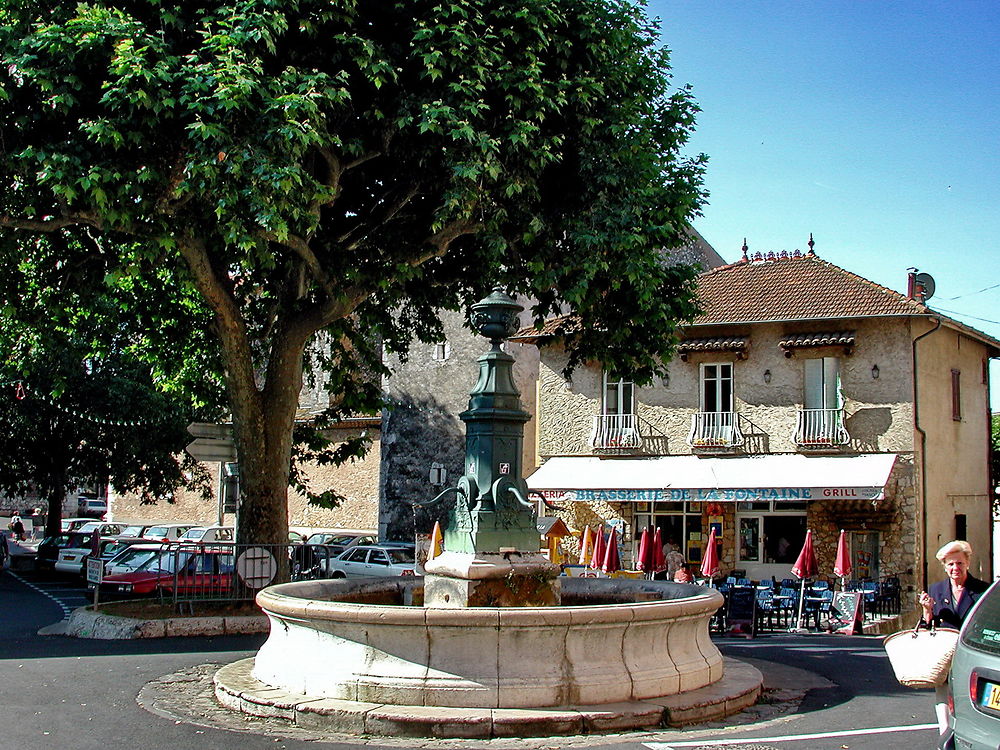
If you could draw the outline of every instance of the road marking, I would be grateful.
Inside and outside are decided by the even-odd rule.
[[[72,611],[76,608],[67,604],[44,589],[25,579],[12,571],[8,570],[6,572],[26,586],[48,598],[58,605],[63,613],[63,620],[68,619]]]
[[[651,750],[672,750],[676,748],[706,747],[757,744],[766,743],[803,741],[842,737],[869,735],[914,731],[937,730],[938,724],[923,724],[888,727],[880,727],[865,729],[843,730],[821,733],[794,735],[785,735],[769,737],[751,737],[727,739],[714,739],[710,737],[695,741],[663,742],[644,743],[645,747]]]

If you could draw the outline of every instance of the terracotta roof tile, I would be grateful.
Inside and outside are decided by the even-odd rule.
[[[698,277],[698,297],[705,312],[694,321],[694,325],[757,321],[837,319],[874,316],[918,315],[931,313],[927,306],[839,267],[812,254],[770,254],[709,270]]]
[[[698,338],[686,338],[679,343],[677,350],[682,354],[695,352],[714,351],[741,351],[748,348],[749,336],[720,336],[722,337]]]
[[[839,332],[792,334],[787,335],[778,343],[782,349],[828,346],[854,346],[856,339],[856,331],[841,331]]]
[[[974,328],[934,311],[925,304],[848,271],[813,254],[795,251],[752,255],[738,262],[711,269],[698,276],[697,297],[703,312],[687,328],[689,334],[697,326],[805,320],[841,320],[867,317],[932,315],[994,347],[1000,348],[1000,341]],[[513,339],[536,344],[540,339],[556,336],[578,324],[574,317],[563,315],[548,320],[542,329],[524,328]],[[830,335],[850,333],[841,331]]]

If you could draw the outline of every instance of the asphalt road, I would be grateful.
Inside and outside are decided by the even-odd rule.
[[[717,642],[726,655],[750,660],[766,674],[771,691],[768,704],[725,724],[686,730],[603,737],[481,742],[403,739],[383,740],[344,738],[337,742],[284,730],[281,724],[257,724],[219,710],[206,710],[177,676],[206,664],[222,664],[253,655],[264,636],[159,639],[139,641],[92,641],[56,636],[37,636],[38,629],[61,620],[67,609],[86,603],[86,593],[73,583],[56,578],[0,572],[0,703],[3,707],[0,750],[112,750],[141,747],[145,750],[235,750],[364,747],[531,748],[598,747],[660,750],[688,748],[743,750],[848,750],[852,748],[915,750],[935,748],[936,732],[925,725],[933,722],[933,692],[904,689],[895,682],[878,638],[819,635],[768,635],[755,640],[721,639]],[[162,692],[173,690],[178,711],[149,712],[136,701],[141,691],[150,692],[150,685]],[[788,703],[788,695],[802,698]]]

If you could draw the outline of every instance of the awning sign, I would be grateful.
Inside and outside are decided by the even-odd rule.
[[[715,488],[636,489],[577,489],[572,492],[576,501],[632,502],[707,501],[799,501],[833,499],[859,499],[872,500],[882,498],[883,487],[772,487],[768,488],[719,489]],[[570,490],[558,494],[567,500]]]

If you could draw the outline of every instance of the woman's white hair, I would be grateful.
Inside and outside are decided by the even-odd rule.
[[[967,561],[971,561],[972,551],[972,547],[968,542],[961,540],[955,540],[948,543],[941,547],[936,554],[936,559],[943,563],[946,556],[950,554],[958,552],[964,554]]]

